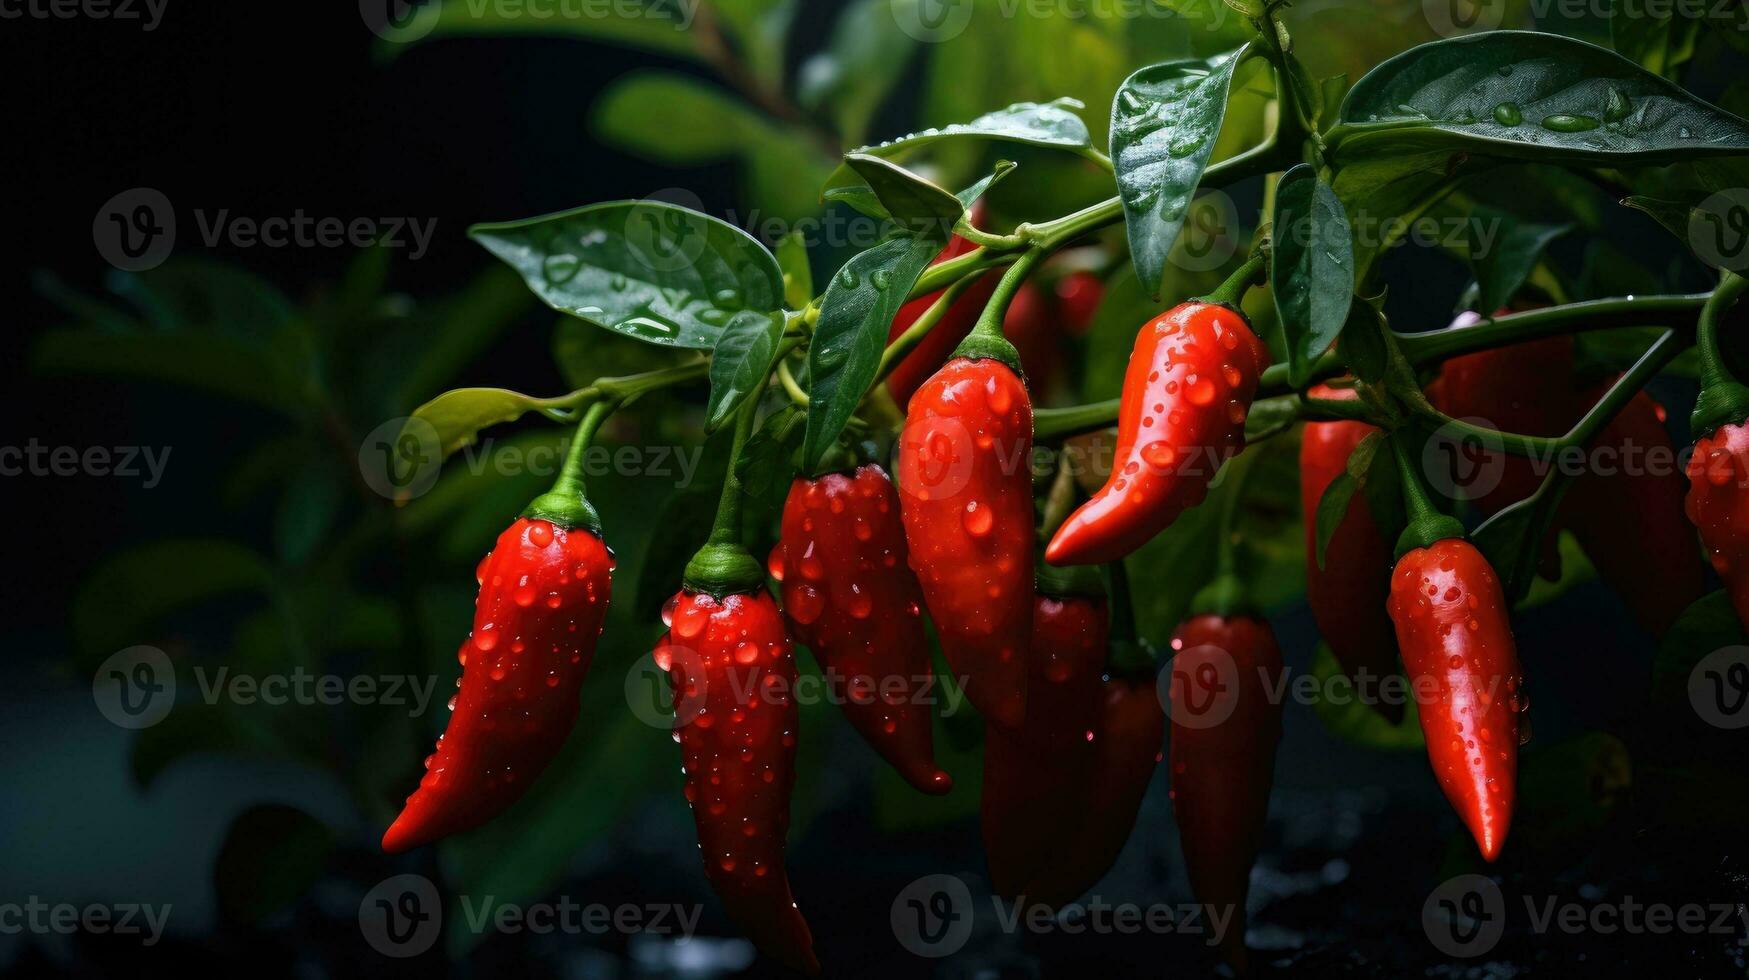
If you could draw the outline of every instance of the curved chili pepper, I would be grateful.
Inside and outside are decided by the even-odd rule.
[[[1327,487],[1346,470],[1347,460],[1361,441],[1378,429],[1361,421],[1310,421],[1305,428],[1300,451],[1301,497],[1305,524],[1307,597],[1320,634],[1343,670],[1351,679],[1364,671],[1377,679],[1398,671],[1394,629],[1384,607],[1389,591],[1392,551],[1362,494],[1351,498],[1345,515],[1327,541],[1324,566],[1318,567],[1316,544],[1316,512]],[[1403,705],[1369,698],[1370,705],[1393,725],[1402,719]],[[1338,400],[1358,399],[1356,391],[1317,385],[1308,392],[1314,397]]]
[[[1023,891],[1028,898],[1049,907],[1057,907],[1087,892],[1113,867],[1133,831],[1141,805],[1163,752],[1166,718],[1158,693],[1157,676],[1151,671],[1112,673],[1103,682],[1090,781],[1073,833],[1064,844],[1051,846],[1052,855]]]
[[[1032,624],[1034,525],[1031,469],[1032,409],[1026,387],[1013,369],[994,357],[955,357],[913,396],[899,443],[898,483],[904,494],[902,514],[911,559],[949,664],[963,681],[967,697],[987,720],[1008,729],[1019,725],[1024,715],[1027,677],[1026,658]]]
[[[1690,485],[1685,500],[1685,515],[1698,531],[1710,563],[1723,582],[1740,621],[1749,629],[1749,492],[1749,422],[1722,426],[1696,441],[1686,469]]]
[[[921,616],[922,594],[908,562],[897,491],[881,467],[868,463],[849,474],[835,473],[812,479],[794,479],[783,509],[781,539],[772,554],[771,572],[782,584],[783,605],[794,637],[809,647],[822,664],[833,696],[860,734],[914,787],[934,795],[949,792],[953,779],[933,761],[933,716],[927,705],[914,703],[914,694],[931,686],[932,658]]]
[[[1430,762],[1442,790],[1472,834],[1485,860],[1495,861],[1508,833],[1515,800],[1515,777],[1519,742],[1522,676],[1509,623],[1508,605],[1497,575],[1477,548],[1462,538],[1446,538],[1403,554],[1393,571],[1388,609],[1395,626],[1402,658],[1414,690]]]
[[[474,629],[457,654],[463,670],[450,721],[425,764],[427,773],[381,841],[385,852],[398,853],[483,824],[516,801],[558,753],[576,720],[581,682],[587,673],[608,607],[613,560],[596,530],[524,515],[502,533],[475,573],[481,587],[475,601]]]
[[[1243,976],[1249,959],[1244,943],[1249,875],[1261,843],[1281,726],[1282,703],[1273,694],[1283,669],[1280,651],[1268,623],[1247,615],[1204,615],[1193,616],[1179,627],[1172,640],[1170,700],[1169,784],[1191,887],[1199,902],[1222,913],[1230,911],[1230,924],[1218,940],[1230,964]]]
[[[930,331],[889,373],[885,382],[894,400],[901,408],[905,407],[916,391],[946,360],[971,331],[997,284],[1000,274],[992,272],[982,276],[959,296]],[[898,338],[940,297],[942,290],[909,301],[901,307],[889,330],[888,343]],[[930,265],[935,265],[974,250],[974,243],[955,234]],[[974,226],[982,221],[982,201],[972,207],[970,219]]]
[[[1181,304],[1144,325],[1137,336],[1123,386],[1114,466],[1107,483],[1067,519],[1046,548],[1046,560],[1053,565],[1098,564],[1123,558],[1173,522],[1182,511],[1203,501],[1217,468],[1244,446],[1244,424],[1261,372],[1269,363],[1269,353],[1240,312],[1216,303],[1193,301]]]
[[[814,975],[819,971],[810,931],[792,896],[784,858],[799,711],[792,697],[797,669],[778,606],[767,593],[730,594],[718,599],[707,592],[681,591],[663,612],[669,628],[654,650],[655,663],[668,672],[674,689],[678,740],[683,752],[686,798],[692,809],[706,874],[726,909],[763,953],[795,969]]]
[[[981,828],[992,886],[996,894],[1014,898],[1064,847],[1087,806],[1096,754],[1093,737],[1098,726],[1102,667],[1106,657],[1108,616],[1103,597],[1038,595],[1035,599],[1027,712],[1024,724],[1011,732],[986,724],[981,812]]]
[[[1684,497],[1688,487],[1675,468],[1676,453],[1664,424],[1663,407],[1642,391],[1599,433],[1594,448],[1615,447],[1620,473],[1586,473],[1574,482],[1562,504],[1577,539],[1600,574],[1648,632],[1660,636],[1703,591],[1703,571],[1697,553],[1694,530],[1685,516]],[[1589,392],[1585,402],[1592,405],[1608,390],[1606,385]]]

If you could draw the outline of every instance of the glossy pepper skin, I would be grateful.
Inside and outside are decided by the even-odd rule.
[[[1692,528],[1684,513],[1684,497],[1689,485],[1675,468],[1676,453],[1664,424],[1664,409],[1642,390],[1601,432],[1593,446],[1615,448],[1621,473],[1586,473],[1573,482],[1563,503],[1572,531],[1605,582],[1609,583],[1643,628],[1654,635],[1662,635],[1703,592],[1703,572]],[[1605,392],[1607,385],[1591,392],[1586,402],[1593,405]]]
[[[1378,429],[1361,421],[1311,421],[1305,427],[1300,450],[1301,497],[1305,528],[1307,589],[1308,601],[1320,634],[1347,675],[1352,678],[1364,671],[1376,680],[1397,671],[1396,643],[1393,626],[1385,610],[1392,566],[1391,547],[1377,525],[1363,493],[1350,499],[1347,512],[1327,542],[1324,567],[1318,566],[1316,546],[1316,512],[1327,487],[1344,472],[1350,455],[1364,438]],[[1358,397],[1353,390],[1317,385],[1309,392],[1315,398],[1352,401]],[[1369,703],[1392,724],[1402,719],[1402,705],[1374,698]]]
[[[1244,943],[1249,875],[1261,843],[1281,726],[1282,704],[1270,695],[1283,670],[1281,653],[1268,623],[1247,615],[1221,616],[1204,613],[1185,621],[1173,636],[1170,693],[1169,785],[1191,887],[1198,900],[1224,914],[1231,909],[1230,923],[1219,944],[1235,971],[1244,975],[1249,962]]]
[[[1709,561],[1723,582],[1739,619],[1749,630],[1749,488],[1749,423],[1722,426],[1696,441],[1687,469],[1689,488],[1685,501],[1686,516],[1698,531]]]
[[[1105,485],[1067,519],[1046,548],[1046,560],[1053,565],[1099,564],[1123,558],[1173,522],[1183,510],[1201,503],[1219,465],[1244,447],[1244,422],[1269,354],[1241,314],[1217,303],[1185,302],[1144,325],[1138,334],[1123,384],[1113,469]]]
[[[763,953],[803,973],[819,973],[810,931],[792,897],[784,856],[793,778],[798,712],[793,696],[796,674],[793,652],[776,602],[764,590],[715,598],[710,593],[681,591],[663,612],[670,628],[653,651],[656,664],[668,672],[674,690],[677,733],[683,756],[686,798],[692,809],[707,877],[729,913]]]
[[[774,552],[770,570],[782,583],[782,599],[792,636],[808,646],[825,669],[832,696],[861,735],[915,788],[936,795],[951,790],[952,778],[933,761],[933,712],[915,696],[931,686],[932,659],[921,615],[922,594],[909,564],[897,491],[883,469],[868,463],[851,472],[793,481],[783,509],[780,541]]]
[[[520,797],[559,751],[577,718],[581,683],[588,670],[610,601],[612,558],[598,534],[581,527],[568,529],[545,520],[523,517],[506,529],[476,571],[480,587],[476,600],[473,631],[457,653],[463,670],[449,723],[427,762],[425,776],[381,841],[384,851],[395,854],[486,823]]]
[[[902,494],[902,515],[910,557],[947,659],[969,700],[988,721],[1009,729],[1019,726],[1025,714],[1027,660],[1033,616],[1034,516],[1030,462],[1033,426],[1030,398],[1020,377],[999,359],[959,357],[946,364],[913,397],[900,438],[898,480]]]
[[[1107,652],[1108,618],[1105,600],[1091,597],[1038,595],[1035,600],[1027,713],[1024,723],[1013,732],[986,725],[981,810],[981,828],[993,890],[1000,896],[1014,898],[1068,843],[1089,801],[1096,750],[1089,736],[1097,731],[1102,690],[1102,668]]]
[[[995,289],[1000,274],[988,273],[981,277],[961,294],[934,327],[890,372],[885,382],[896,403],[903,409],[917,390],[949,357],[959,343],[968,335]],[[905,332],[941,296],[941,290],[909,301],[901,307],[889,330],[889,343]],[[937,264],[974,250],[973,242],[955,234],[931,264]],[[975,226],[983,220],[982,201],[973,206],[970,219]]]
[[[1091,778],[1072,836],[1061,846],[1057,846],[1023,892],[1029,899],[1054,909],[1074,900],[1094,886],[1113,867],[1134,829],[1142,802],[1163,753],[1166,720],[1153,671],[1108,674],[1103,681],[1098,721],[1095,731]]]
[[[1393,572],[1388,606],[1417,703],[1429,758],[1439,785],[1475,839],[1484,859],[1497,859],[1509,830],[1515,799],[1515,779],[1519,741],[1522,674],[1509,623],[1508,606],[1497,575],[1479,551],[1464,539],[1448,538],[1403,554]]]

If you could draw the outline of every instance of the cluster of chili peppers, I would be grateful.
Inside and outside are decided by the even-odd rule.
[[[1191,886],[1200,901],[1234,913],[1220,945],[1236,972],[1248,969],[1243,920],[1250,872],[1261,844],[1282,720],[1282,650],[1233,573],[1229,557],[1173,635],[1164,705],[1154,657],[1136,633],[1122,560],[1204,499],[1218,470],[1244,448],[1246,421],[1270,356],[1237,303],[1262,265],[1253,258],[1210,297],[1184,302],[1141,326],[1130,358],[1117,421],[1115,463],[1106,484],[1056,526],[1035,527],[1032,390],[1054,368],[1055,318],[1084,330],[1101,292],[1097,278],[1072,272],[1049,295],[1026,281],[1027,261],[964,291],[886,381],[906,410],[894,478],[872,461],[833,466],[790,483],[777,544],[762,566],[741,545],[741,483],[731,469],[712,533],[666,606],[654,660],[670,676],[686,783],[707,876],[728,911],[763,952],[797,971],[818,973],[811,932],[793,896],[784,858],[798,728],[794,639],[811,649],[853,728],[916,790],[949,793],[954,779],[935,762],[932,712],[914,696],[934,680],[924,617],[933,622],[948,664],[985,723],[981,825],[992,889],[1001,896],[1054,908],[1077,898],[1112,867],[1130,834],[1155,768],[1164,756]],[[1306,426],[1300,452],[1309,602],[1319,629],[1345,673],[1408,674],[1434,776],[1487,861],[1499,857],[1511,823],[1524,691],[1502,580],[1455,520],[1434,507],[1401,436],[1339,414]],[[477,571],[480,588],[451,721],[382,846],[395,853],[480,825],[514,803],[557,753],[577,716],[580,689],[609,603],[613,563],[575,464],[612,407],[604,400],[586,412],[560,480],[505,531]],[[1686,494],[1666,474],[1581,479],[1559,516],[1649,630],[1666,630],[1702,586],[1675,514],[1680,500],[1747,625],[1749,611],[1749,389],[1732,380],[1711,350]],[[1605,389],[1574,384],[1573,343],[1557,338],[1450,359],[1427,390],[1436,409],[1521,433],[1556,437],[1575,424]],[[1366,441],[1394,457],[1408,524],[1393,545],[1363,494],[1355,494],[1320,546],[1314,515]],[[1670,448],[1661,408],[1640,392],[1598,437],[1610,445]],[[1474,502],[1487,514],[1534,494],[1542,481],[1528,459],[1501,459],[1499,484]],[[1353,406],[1359,385],[1350,378],[1308,391],[1314,403]],[[930,295],[906,305],[891,327],[897,338],[936,300]],[[748,439],[759,399],[752,396],[736,417],[736,452]],[[1712,319],[1744,288],[1740,279],[1715,294]],[[1605,523],[1631,510],[1643,534]],[[938,262],[972,247],[956,238]],[[1401,706],[1379,704],[1389,722],[1401,720]]]

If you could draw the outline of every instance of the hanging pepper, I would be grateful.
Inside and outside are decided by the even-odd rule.
[[[1703,592],[1703,576],[1693,530],[1685,515],[1684,500],[1687,484],[1675,467],[1676,453],[1664,424],[1665,410],[1643,390],[1604,428],[1594,444],[1595,451],[1613,447],[1620,473],[1585,473],[1574,482],[1562,504],[1576,538],[1600,574],[1648,632],[1660,637]],[[1607,384],[1586,394],[1585,404],[1593,404],[1607,391]]]
[[[1024,717],[1033,599],[1032,407],[1013,346],[1003,339],[998,326],[1009,298],[1038,258],[1030,253],[1008,270],[975,329],[946,364],[912,398],[899,442],[898,482],[904,494],[902,515],[912,561],[949,665],[964,682],[965,694],[987,721],[1015,729]]]
[[[940,367],[954,349],[970,332],[995,288],[999,275],[991,273],[983,275],[955,300],[936,325],[888,374],[885,383],[896,403],[903,408],[922,384]],[[890,326],[888,342],[895,340],[920,318],[941,295],[941,290],[909,301],[902,306]],[[955,234],[930,265],[934,265],[973,251],[975,244]],[[984,206],[981,200],[972,205],[967,219],[975,226],[983,222]]]
[[[1051,847],[1043,866],[1023,890],[1028,899],[1053,909],[1071,901],[1095,885],[1114,865],[1134,829],[1141,804],[1163,753],[1166,720],[1158,689],[1153,654],[1137,639],[1121,565],[1112,565],[1110,653],[1101,689],[1097,723],[1094,729],[1090,784],[1068,840]]]
[[[916,703],[916,693],[931,688],[931,655],[921,616],[921,591],[909,566],[896,489],[880,466],[868,463],[850,472],[794,479],[783,509],[781,538],[773,553],[769,569],[782,584],[783,605],[795,637],[811,649],[824,668],[832,696],[861,735],[914,787],[934,795],[949,792],[953,780],[933,761],[933,715],[926,704]]]
[[[1040,399],[1047,398],[1058,376],[1058,368],[1063,359],[1062,340],[1063,332],[1059,317],[1051,306],[1049,296],[1040,288],[1028,281],[1019,288],[1003,322],[1003,333],[1017,350],[1023,374],[1031,391]]]
[[[1023,725],[1010,731],[986,724],[981,812],[982,835],[993,889],[1000,896],[1014,898],[1068,843],[1081,814],[1088,807],[1096,750],[1093,738],[1098,726],[1102,669],[1107,653],[1107,606],[1095,580],[1091,587],[1060,575],[1040,580],[1041,594],[1035,598],[1027,713]]]
[[[385,852],[398,853],[483,824],[518,800],[559,751],[577,719],[581,686],[604,623],[611,590],[612,556],[602,541],[599,517],[586,499],[580,474],[583,452],[610,409],[598,402],[580,424],[555,487],[535,500],[501,536],[475,572],[479,584],[472,632],[457,654],[463,669],[449,722],[425,764],[426,773],[381,841]]]
[[[1236,973],[1245,975],[1249,959],[1244,942],[1249,876],[1261,843],[1281,726],[1282,704],[1273,696],[1283,669],[1281,654],[1269,625],[1248,613],[1194,615],[1180,626],[1172,639],[1170,699],[1169,784],[1191,887],[1198,901],[1221,914],[1230,914],[1229,924],[1219,939],[1224,955]]]
[[[1046,558],[1053,565],[1098,564],[1123,558],[1172,523],[1182,511],[1203,501],[1218,466],[1244,448],[1244,423],[1269,353],[1236,305],[1240,294],[1262,268],[1261,258],[1251,259],[1210,298],[1183,303],[1144,325],[1137,336],[1122,391],[1114,467],[1105,485],[1068,518],[1047,547]]]
[[[1353,679],[1364,672],[1376,679],[1397,672],[1397,653],[1393,627],[1385,609],[1391,573],[1391,549],[1362,494],[1351,499],[1346,513],[1327,542],[1324,564],[1318,565],[1316,543],[1316,510],[1328,486],[1345,471],[1348,459],[1360,442],[1378,429],[1360,421],[1310,421],[1305,428],[1300,451],[1301,500],[1305,526],[1307,598],[1320,634],[1346,675]],[[1355,390],[1316,385],[1309,392],[1313,397],[1336,400],[1356,400]],[[1368,703],[1392,724],[1401,720],[1404,706],[1375,698]]]
[[[1103,281],[1092,271],[1078,270],[1067,274],[1058,280],[1055,289],[1058,307],[1070,335],[1077,337],[1085,336],[1091,325],[1095,314],[1103,298],[1105,289]]]
[[[1485,861],[1496,860],[1507,835],[1515,801],[1515,778],[1523,701],[1522,676],[1510,627],[1508,605],[1498,576],[1480,552],[1462,537],[1462,525],[1432,508],[1402,446],[1395,452],[1412,518],[1399,540],[1388,605],[1403,662],[1414,692],[1428,756],[1441,789],[1472,834]]]
[[[1701,391],[1689,425],[1697,437],[1686,471],[1691,485],[1685,500],[1685,514],[1698,530],[1711,564],[1723,582],[1740,622],[1749,630],[1749,491],[1749,394],[1749,389],[1731,376],[1724,363],[1717,339],[1719,321],[1749,286],[1749,280],[1727,271],[1701,313],[1696,344],[1701,357]]]
[[[669,674],[675,696],[676,736],[682,750],[686,797],[693,813],[706,874],[725,908],[761,952],[799,971],[818,974],[811,933],[792,896],[784,858],[799,712],[793,697],[797,671],[779,607],[765,590],[765,571],[740,543],[742,488],[731,465],[709,541],[688,564],[683,588],[663,609],[668,630],[654,650],[654,661]],[[759,399],[755,393],[738,415],[731,458],[746,444]]]

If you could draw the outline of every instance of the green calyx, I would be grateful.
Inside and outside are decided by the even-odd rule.
[[[1461,523],[1435,506],[1412,459],[1408,433],[1400,430],[1393,434],[1391,448],[1398,470],[1409,521],[1398,539],[1394,556],[1398,558],[1415,549],[1428,547],[1440,540],[1465,537]]]
[[[689,591],[709,594],[719,599],[735,594],[753,593],[764,587],[766,575],[765,568],[742,545],[730,543],[709,543],[700,549],[687,564],[683,576],[683,585]]]
[[[1022,370],[1017,349],[1004,337],[998,333],[994,334],[974,332],[964,339],[953,352],[952,358],[983,359],[992,359],[1001,362],[1024,380],[1024,374]]]
[[[1398,559],[1413,550],[1429,547],[1438,541],[1464,537],[1464,529],[1461,523],[1451,516],[1435,512],[1429,512],[1411,518],[1396,542],[1394,557]]]
[[[1084,565],[1061,567],[1040,563],[1035,572],[1036,587],[1039,594],[1054,597],[1078,597],[1100,599],[1107,598],[1108,592],[1097,567]]]
[[[601,538],[603,530],[598,512],[582,493],[556,488],[537,497],[524,509],[522,516],[531,519],[545,520],[568,530],[582,528]]]
[[[1740,423],[1749,418],[1749,387],[1733,380],[1718,380],[1702,388],[1690,419],[1690,429],[1696,438],[1707,436],[1719,428]]]
[[[1237,615],[1257,615],[1256,609],[1238,576],[1233,574],[1221,574],[1196,593],[1191,600],[1189,611],[1191,615],[1211,614],[1225,618]]]
[[[1721,280],[1701,311],[1697,329],[1696,345],[1701,359],[1701,391],[1691,417],[1691,431],[1697,438],[1706,436],[1722,426],[1738,424],[1749,418],[1749,388],[1732,377],[1725,365],[1718,338],[1721,320],[1749,287],[1749,280],[1725,270],[1721,275]]]

